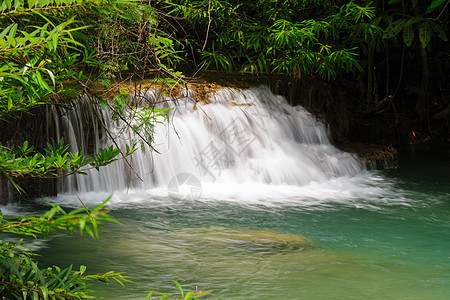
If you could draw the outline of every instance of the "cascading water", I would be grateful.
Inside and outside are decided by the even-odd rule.
[[[448,258],[449,240],[449,193],[448,160],[424,161],[423,167],[417,168],[417,160],[388,171],[365,171],[362,163],[349,154],[340,151],[330,144],[325,127],[302,108],[289,106],[283,98],[272,94],[265,87],[243,91],[225,89],[217,91],[208,104],[196,103],[188,96],[176,101],[163,98],[157,91],[143,91],[134,97],[134,104],[142,106],[153,103],[173,108],[169,113],[169,123],[155,124],[153,145],[160,155],[145,145],[127,159],[131,167],[122,159],[98,171],[90,170],[88,176],[69,177],[60,185],[60,196],[44,200],[66,207],[81,208],[80,199],[89,207],[102,203],[114,190],[114,194],[106,206],[122,225],[104,223],[98,240],[76,235],[54,236],[38,249],[41,255],[40,266],[63,265],[69,261],[75,265],[87,265],[90,272],[125,271],[137,285],[98,287],[93,289],[105,290],[105,299],[143,299],[150,290],[173,292],[173,279],[181,283],[184,290],[212,290],[212,299],[409,299],[449,299],[450,266]],[[106,109],[91,109],[93,100],[83,96],[74,108],[63,112],[58,133],[71,143],[73,151],[83,150],[87,152],[116,143],[123,148],[135,138],[125,123],[115,120]],[[201,185],[201,196],[193,201],[186,198],[174,197],[172,187],[174,177],[176,189],[187,178],[197,178]],[[188,193],[182,187],[179,194]]]
[[[194,104],[191,97],[185,97],[172,102],[162,98],[157,91],[141,91],[138,98],[155,103],[159,101],[172,109],[169,113],[169,122],[156,123],[154,129],[153,146],[160,154],[156,153],[145,144],[126,161],[121,160],[100,170],[89,170],[89,176],[80,175],[68,178],[61,188],[61,192],[116,191],[130,188],[139,189],[150,189],[167,185],[172,178],[180,173],[191,173],[205,183],[211,182],[224,183],[252,183],[301,186],[311,182],[321,182],[341,176],[353,176],[363,171],[363,165],[351,155],[341,151],[330,144],[324,125],[301,107],[291,107],[283,97],[272,94],[266,87],[241,91],[230,89],[219,89],[210,99],[210,104]],[[96,119],[93,110],[87,110],[83,104],[90,100],[81,96],[81,108],[72,109],[64,116],[60,134],[70,142],[72,152],[88,148],[89,139],[94,139],[94,148],[112,145],[112,139],[123,149],[136,137],[124,122],[113,120],[108,110],[101,110],[103,122],[106,128],[101,128],[100,122],[91,122],[91,133],[82,125],[87,123],[80,118]],[[105,129],[110,133],[105,135]]]

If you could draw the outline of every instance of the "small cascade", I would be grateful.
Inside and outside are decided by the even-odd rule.
[[[136,102],[145,101],[160,103],[158,107],[169,107],[168,120],[155,124],[152,144],[157,153],[144,143],[139,148],[132,156],[97,170],[88,170],[88,176],[78,175],[66,178],[59,186],[60,192],[116,191],[130,188],[137,189],[149,189],[166,186],[173,177],[180,173],[193,174],[203,182],[232,183],[240,184],[249,183],[260,183],[270,185],[303,185],[313,182],[320,182],[343,176],[355,176],[365,169],[362,163],[352,155],[341,151],[330,144],[325,126],[303,108],[290,106],[283,97],[272,94],[266,87],[241,91],[226,89],[218,90],[209,100],[209,104],[195,103],[192,99],[195,95],[190,91],[177,100],[163,98],[159,92],[154,90],[142,90],[138,95],[134,95]],[[88,153],[99,147],[105,147],[114,144],[125,150],[125,145],[137,139],[125,122],[115,120],[107,109],[92,105],[93,101],[86,96],[80,96],[74,107],[65,111],[62,115],[57,134],[71,144],[71,151],[83,151]]]

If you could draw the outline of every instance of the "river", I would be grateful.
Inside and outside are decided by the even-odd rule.
[[[326,135],[326,128],[301,108],[290,108],[283,102],[277,102],[278,111],[267,110],[268,104],[252,98],[265,97],[283,101],[266,91],[242,93],[224,104],[222,98],[195,111],[179,111],[172,123],[178,134],[168,136],[170,125],[155,132],[156,141],[170,141],[170,146],[159,145],[160,155],[153,154],[151,167],[141,165],[149,153],[138,153],[134,161],[135,170],[149,177],[142,183],[124,176],[125,166],[119,165],[67,184],[63,193],[55,198],[37,199],[30,210],[41,210],[46,200],[68,208],[79,207],[78,196],[90,207],[114,193],[107,207],[122,225],[107,223],[102,226],[99,239],[95,240],[86,235],[56,233],[35,249],[41,256],[40,265],[86,265],[88,272],[124,271],[135,281],[122,287],[117,284],[95,284],[94,289],[102,291],[97,294],[108,299],[144,299],[148,291],[175,292],[175,279],[187,290],[212,290],[208,299],[450,299],[450,160],[446,157],[429,157],[400,152],[399,167],[381,171],[366,171],[352,155],[341,152],[331,145]],[[211,165],[202,155],[226,148],[232,147]],[[214,125],[204,125],[212,119]]]

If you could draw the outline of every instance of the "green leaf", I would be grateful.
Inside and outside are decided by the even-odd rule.
[[[154,291],[152,291],[148,293],[145,299],[146,300],[151,300],[152,294],[153,296]]]
[[[18,37],[19,47],[22,46],[26,46],[26,41],[28,40],[22,37],[20,37],[19,39]]]
[[[11,0],[5,0],[6,6],[9,11],[11,8]]]
[[[30,35],[30,34],[24,31],[21,31],[22,34],[26,37],[28,41],[30,41],[31,44],[35,45],[39,44],[39,39]]]
[[[374,19],[369,23],[375,26],[379,26],[380,23],[382,19],[381,17],[378,17]]]
[[[91,217],[91,222],[93,230],[93,232],[95,236],[95,238],[97,238],[98,240],[99,236],[98,229],[98,225],[96,219],[92,218]]]
[[[16,22],[11,28],[9,34],[10,37],[15,38],[16,32],[18,25]]]
[[[14,25],[14,23],[11,24],[3,30],[0,34],[0,38],[6,37],[5,36]]]
[[[0,48],[3,49],[7,49],[7,45],[6,41],[2,38],[0,38]]]
[[[423,21],[426,21],[426,18],[420,17],[412,17],[406,22],[405,26],[409,26]]]
[[[110,196],[99,205],[92,210],[91,214],[95,214],[96,213],[102,209],[103,209],[104,206],[109,202],[113,195],[111,194]],[[82,199],[78,198],[83,205],[84,207],[84,203],[80,200]],[[87,212],[89,213],[88,210]],[[87,211],[87,208],[86,209]]]
[[[383,38],[388,39],[395,37],[403,28],[406,21],[405,19],[400,19],[402,20],[397,20],[391,23],[386,30],[383,36]]]
[[[57,48],[58,40],[58,36],[59,38],[58,34],[54,33],[56,34],[53,34],[52,39],[52,44],[53,50],[56,50]]]
[[[44,300],[48,300],[48,291],[47,287],[43,286],[41,286],[39,287],[42,293]]]
[[[434,0],[427,9],[426,12],[426,14],[430,13],[439,6],[443,4],[446,0]]]
[[[8,112],[12,110],[11,109],[13,108],[13,103],[12,98],[9,97],[8,100]]]
[[[37,2],[37,0],[28,0],[28,8],[32,9],[33,8],[36,6]]]
[[[46,283],[43,275],[41,271],[38,267],[37,264],[30,260],[30,263],[35,273],[38,277],[42,285],[45,285]]]
[[[6,260],[2,263],[5,264],[6,264],[15,276],[21,281],[23,281],[23,278],[21,272],[19,270],[19,266],[14,263],[12,263],[9,261]]]
[[[23,0],[14,0],[14,6],[16,10],[24,9],[23,8]]]
[[[420,23],[419,32],[419,39],[423,48],[426,48],[430,42],[431,40],[431,26],[429,22],[428,21],[421,24]]]
[[[11,46],[14,47],[16,46],[16,40],[12,37],[8,35],[9,36],[6,36],[7,39]]]
[[[405,26],[403,29],[403,38],[404,42],[408,48],[409,47],[410,47],[414,38],[414,31],[412,27],[413,26]]]
[[[84,273],[86,270],[87,269],[86,266],[82,265],[80,267],[80,275],[84,274]]]
[[[445,32],[439,24],[435,22],[431,22],[431,25],[433,30],[437,35],[437,36],[443,40],[443,41],[448,42],[448,38],[446,33]]]
[[[25,190],[16,183],[10,175],[6,172],[0,169],[0,173],[4,175],[6,178],[14,187],[19,193],[23,193],[26,194]]]
[[[52,90],[45,81],[42,77],[39,71],[36,71],[35,75],[36,75],[38,82],[41,87],[50,92],[52,92]]]
[[[52,71],[48,69],[45,69],[45,70],[49,75],[52,81],[54,87],[56,84],[54,75]]]
[[[182,297],[184,297],[183,289],[182,288],[180,284],[176,281],[174,281],[175,284]]]

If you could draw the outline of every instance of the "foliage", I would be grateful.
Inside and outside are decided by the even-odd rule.
[[[339,5],[334,1],[238,1],[200,0],[196,1],[178,0],[168,0],[165,7],[173,17],[186,19],[185,32],[193,32],[185,38],[187,46],[197,50],[203,66],[227,70],[238,69],[254,73],[267,72],[282,72],[298,77],[302,74],[317,74],[326,79],[331,80],[343,73],[362,70],[357,60],[358,56],[356,37],[366,43],[381,36],[381,29],[371,21],[375,15],[375,8],[369,1],[358,5],[358,1],[348,1]]]
[[[64,269],[56,266],[40,269],[33,253],[23,249],[29,247],[23,244],[22,240],[16,243],[11,243],[2,239],[0,243],[0,292],[2,296],[11,299],[92,299],[89,295],[89,281],[94,280],[108,281],[113,279],[121,284],[130,280],[122,273],[110,272],[100,274],[86,275],[86,266],[80,266],[80,270],[74,270],[72,265]],[[108,210],[103,209],[109,198],[90,212],[86,207],[66,213],[61,207],[50,204],[52,207],[49,211],[42,215],[18,217],[7,217],[2,215],[0,210],[0,232],[32,236],[36,238],[39,234],[46,238],[51,231],[64,230],[71,232],[77,227],[81,234],[85,231],[94,238],[98,236],[98,224],[102,221],[118,222],[108,215]]]
[[[161,70],[166,73],[180,75],[169,66],[181,60],[174,48],[170,35],[159,30],[157,12],[151,4],[141,5],[133,0],[73,0],[13,1],[5,0],[0,2],[0,121],[9,122],[43,104],[52,103],[61,97],[72,94],[71,81],[80,82],[83,86],[95,76],[105,82],[126,70]],[[79,271],[73,271],[71,266],[63,270],[55,266],[44,270],[39,269],[32,253],[22,250],[22,243],[10,244],[2,239],[0,247],[1,295],[13,299],[80,299],[88,298],[88,280],[97,279],[105,281],[113,279],[121,283],[128,280],[120,273],[109,272],[104,274],[84,275],[86,267],[82,266]],[[24,176],[35,178],[54,178],[76,174],[85,174],[86,170],[103,166],[115,161],[121,151],[110,146],[90,155],[67,152],[69,147],[62,139],[58,141],[52,140],[42,152],[36,151],[27,140],[20,146],[9,147],[0,145],[0,171],[18,190],[23,191],[13,179]],[[51,210],[43,215],[16,218],[0,216],[0,231],[17,234],[46,237],[50,231],[58,229],[72,231],[76,228],[94,237],[98,237],[97,220],[113,221],[102,208],[104,203],[92,211],[75,210],[67,213],[58,206],[53,206]],[[133,113],[135,131],[146,131],[149,142],[154,124],[159,116],[165,117],[164,110],[149,109],[137,113],[126,111],[124,104],[122,108],[123,115]],[[123,156],[131,155],[135,150],[135,145],[128,146]],[[112,101],[118,109],[121,98]]]
[[[168,111],[172,110],[172,108],[155,108],[155,103],[147,103],[137,106],[131,105],[134,101],[127,91],[120,91],[120,93],[110,101],[101,100],[100,103],[105,107],[112,110],[114,119],[119,119],[126,123],[131,130],[139,139],[133,141],[136,142],[141,142],[141,146],[143,146],[144,141],[151,149],[153,140],[154,128],[157,124],[164,124],[164,122],[168,120]]]
[[[383,36],[386,39],[391,39],[402,33],[402,38],[406,46],[410,47],[413,43],[415,36],[418,36],[419,41],[422,48],[427,48],[430,44],[431,40],[436,37],[448,43],[448,38],[443,26],[446,24],[438,22],[439,15],[436,13],[436,9],[443,6],[445,1],[439,0],[427,1],[431,2],[427,8],[421,11],[417,2],[418,1],[410,1],[392,0],[388,2],[393,5],[398,4],[403,4],[402,8],[399,7],[392,12],[398,13],[396,14],[392,13],[386,17],[387,27]],[[405,5],[411,5],[410,9],[414,10],[414,15],[409,15],[404,13]]]
[[[204,292],[198,291],[194,292],[190,291],[186,293],[185,294],[180,284],[176,281],[175,280],[175,284],[181,298],[177,296],[175,299],[180,300],[197,300],[201,297],[209,294],[211,292],[209,291]],[[171,295],[167,293],[163,293],[154,291],[152,291],[147,294],[145,300],[151,300],[154,294],[155,295],[160,295],[159,299],[161,300],[165,299],[169,300]]]
[[[64,49],[70,43],[76,43],[70,36],[72,30],[66,28],[74,21],[68,20],[49,30],[49,23],[39,28],[32,26],[23,30],[18,29],[18,23],[10,23],[0,34],[0,119],[4,120],[10,118],[14,113],[26,111],[34,107],[45,103],[47,97],[55,93],[56,87],[56,81],[62,76],[67,76],[67,64],[73,63],[77,56],[70,56],[67,60],[62,63],[56,50],[59,44],[60,49]],[[28,28],[30,32],[24,31]],[[54,70],[58,70],[57,74]]]
[[[86,30],[90,26],[81,24],[77,16],[87,11],[114,1],[92,0],[82,0],[74,1],[70,0],[20,1],[2,0],[0,4],[0,104],[0,120],[8,120],[19,115],[17,114],[48,102],[58,94],[63,94],[68,92],[62,81],[66,80],[75,80],[77,75],[76,68],[81,60],[85,47],[77,37],[82,30]]]
[[[180,43],[173,36],[172,32],[167,27],[164,20],[164,12],[159,11],[152,1],[116,0],[118,1],[105,1],[109,5],[98,6],[93,12],[83,14],[83,23],[92,24],[89,31],[84,31],[79,36],[86,48],[84,55],[87,69],[91,77],[93,73],[100,79],[121,78],[130,72],[132,77],[136,75],[143,78],[147,72],[153,72],[158,74],[173,75],[173,66],[182,61],[181,52],[175,49],[175,45]]]
[[[119,53],[109,53],[105,57],[105,40],[112,39],[118,36],[135,37],[132,33],[123,35],[110,32],[117,28],[123,28],[125,20],[135,23],[146,21],[152,29],[156,21],[150,5],[139,5],[135,0],[82,0],[78,1],[66,0],[48,0],[44,1],[0,1],[0,121],[9,122],[15,119],[20,119],[23,114],[38,106],[56,101],[61,96],[71,95],[73,88],[65,82],[85,81],[92,77],[83,74],[83,69],[99,68],[99,79],[110,77],[124,69],[116,69],[112,72],[104,58],[113,59],[121,56],[120,62],[134,61],[133,55],[128,56],[126,51],[137,53],[138,49],[151,49],[155,53],[158,64],[171,71],[164,65],[176,60],[176,56],[169,55],[169,41],[154,34],[147,34],[144,44],[136,44],[135,48],[118,48]],[[23,191],[12,179],[24,175],[32,177],[58,177],[78,173],[83,174],[87,168],[98,168],[113,162],[121,151],[112,147],[100,150],[87,158],[79,153],[67,153],[68,146],[61,141],[51,143],[59,147],[53,149],[50,144],[43,154],[34,151],[26,140],[21,148],[0,146],[0,172],[10,180],[18,190]],[[162,114],[149,110],[136,116],[135,130],[145,129],[147,142],[151,143],[152,121]],[[134,150],[133,146],[127,146],[127,150],[122,156],[130,155]],[[103,20],[107,27],[97,26],[99,17]],[[123,44],[130,45],[131,40],[127,39]],[[100,41],[95,45],[90,41]],[[92,39],[92,34],[99,35]],[[127,27],[134,28],[129,23]],[[163,47],[167,53],[162,53]]]
[[[448,71],[448,49],[445,45],[448,41],[448,14],[444,14],[450,1],[434,0],[421,1],[413,0],[389,0],[388,5],[388,9],[381,15],[385,24],[385,30],[383,37],[388,43],[388,47],[395,48],[397,43],[403,43],[400,73],[400,79],[391,95],[389,91],[385,93],[391,98],[395,97],[401,85],[403,84],[402,79],[406,63],[420,61],[421,68],[417,77],[422,79],[416,84],[420,86],[418,90],[415,110],[422,120],[429,116],[432,105],[430,105],[430,95],[434,94],[433,89],[440,94],[445,84],[445,64]],[[441,60],[436,67],[440,72],[440,74],[431,70],[430,63],[433,62],[429,59],[430,54],[435,57],[435,60]],[[441,104],[435,101],[435,108],[439,110],[445,109],[445,102]],[[432,76],[439,76],[434,84],[430,84]],[[405,57],[409,57],[413,59],[405,62]],[[438,53],[443,50],[443,54]]]
[[[52,207],[49,211],[42,215],[30,216],[22,217],[0,216],[0,232],[32,236],[36,239],[38,235],[42,235],[46,239],[50,232],[56,230],[66,230],[73,233],[75,228],[78,226],[81,234],[85,231],[92,237],[98,238],[98,221],[104,221],[117,222],[107,214],[109,211],[103,209],[110,197],[101,204],[90,211],[83,204],[83,208],[74,210],[67,213],[61,207],[48,203]]]
[[[107,148],[100,148],[97,153],[91,156],[85,156],[79,153],[72,153],[68,152],[69,145],[64,143],[63,138],[57,142],[53,140],[47,146],[44,150],[44,154],[35,151],[26,140],[21,146],[10,148],[0,145],[0,173],[10,180],[17,190],[24,192],[22,188],[14,182],[13,178],[21,177],[25,176],[39,178],[54,178],[76,174],[81,174],[86,175],[85,171],[94,168],[98,170],[99,167],[107,165],[117,160],[120,150],[116,149],[111,146]],[[129,156],[136,150],[133,144],[131,148],[127,146],[127,152],[123,155]]]
[[[367,95],[367,107],[377,109],[387,102],[396,114],[395,96],[402,82],[404,61],[420,61],[422,78],[417,103],[418,111],[424,112],[430,104],[428,100],[430,78],[429,55],[433,55],[436,62],[438,46],[448,42],[448,0],[378,0],[373,1],[357,0],[261,0],[251,1],[229,0],[171,0],[149,1],[121,0],[0,0],[0,122],[10,122],[18,119],[38,106],[54,102],[72,93],[74,82],[85,88],[94,80],[111,89],[111,81],[140,78],[151,72],[167,84],[172,85],[183,81],[183,74],[176,68],[181,64],[211,69],[257,73],[272,72],[286,73],[297,79],[306,74],[318,76],[328,81],[339,79],[352,73],[365,76],[367,89],[361,88]],[[85,267],[76,272],[70,267],[63,270],[56,267],[40,271],[31,253],[23,250],[21,242],[12,245],[2,240],[0,248],[2,291],[15,298],[87,298],[87,279],[124,279],[119,272],[85,276]],[[84,173],[87,169],[100,167],[116,161],[120,151],[111,146],[90,155],[68,152],[68,145],[60,140],[50,142],[42,152],[38,152],[26,141],[20,146],[0,146],[0,172],[20,190],[14,180],[23,176],[35,178],[59,177]],[[45,215],[16,218],[7,218],[0,215],[0,231],[34,236],[39,235],[47,236],[48,232],[57,229],[85,231],[94,237],[98,235],[96,220],[111,221],[105,211],[95,209],[85,214],[80,210],[67,213],[55,205]],[[167,109],[157,109],[151,105],[133,106],[128,93],[120,93],[109,101],[100,97],[99,101],[113,111],[116,118],[126,121],[131,130],[151,146],[154,125],[167,119]],[[391,71],[390,62],[392,52],[401,52],[400,70]],[[194,299],[204,293],[184,293],[180,285],[176,283],[181,299]],[[382,78],[386,77],[385,97],[381,102],[378,96]],[[444,108],[448,106],[448,96],[443,95],[441,103],[437,106]],[[128,146],[123,156],[129,155],[135,151],[135,145]],[[166,299],[169,295],[150,291],[148,299],[157,294]],[[448,62],[448,46],[440,48]]]

